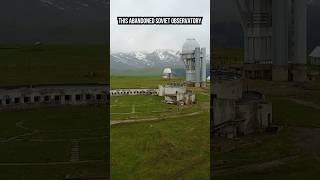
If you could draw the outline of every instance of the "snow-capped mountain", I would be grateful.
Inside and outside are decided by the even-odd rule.
[[[168,49],[158,49],[156,50],[151,52],[141,51],[137,51],[126,53],[123,52],[111,53],[110,57],[111,63],[111,69],[118,70],[122,70],[136,68],[144,68],[165,67],[170,67],[177,68],[184,67],[184,64],[180,57],[180,51]],[[207,62],[209,59],[209,57],[207,57]]]
[[[159,49],[152,52],[140,51],[131,52],[125,53],[121,52],[115,53],[111,53],[110,57],[111,63],[111,69],[120,69],[141,68],[164,67],[167,66],[173,67],[177,66],[178,67],[183,66],[183,62],[180,60],[179,51],[171,50],[165,50]]]

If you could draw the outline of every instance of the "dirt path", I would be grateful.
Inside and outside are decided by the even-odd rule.
[[[290,100],[296,103],[304,106],[313,108],[319,110],[320,110],[320,106],[314,103],[306,101],[293,98],[287,98]]]
[[[175,115],[168,117],[158,117],[142,119],[130,120],[115,120],[111,121],[110,125],[123,124],[136,123],[141,122],[156,121],[161,120],[165,120],[165,118],[171,118],[169,119],[173,118],[186,117],[194,116],[199,114],[202,112],[194,112],[192,113],[180,115]]]

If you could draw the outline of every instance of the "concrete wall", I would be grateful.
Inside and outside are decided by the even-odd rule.
[[[17,87],[10,87],[0,88],[0,110],[14,109],[19,108],[25,108],[34,105],[64,105],[71,104],[69,105],[86,104],[92,104],[103,103],[107,102],[108,89],[108,85],[49,85],[47,86],[39,86],[29,87],[25,86]]]
[[[224,80],[222,81],[218,80],[213,83],[213,86],[216,87],[212,90],[214,90],[213,94],[215,94],[217,99],[232,99],[236,100],[241,98],[242,96],[242,80],[240,79],[236,79],[238,80]]]
[[[158,89],[159,93],[158,94],[159,96],[170,95],[182,94],[186,93],[187,90],[185,86],[179,87],[180,86],[174,87],[175,86],[169,87],[164,86],[166,85],[159,85],[159,91]]]
[[[110,90],[110,95],[113,96],[135,96],[144,95],[142,96],[147,95],[155,95],[155,96],[159,94],[159,90],[157,89],[113,89],[115,90]]]
[[[273,122],[272,119],[272,104],[270,103],[266,103],[264,104],[259,104],[259,106],[258,113],[257,113],[259,121],[259,125],[261,128],[265,128],[269,127],[272,123]]]
[[[218,126],[228,121],[234,121],[236,118],[236,101],[234,100],[230,100],[222,99],[224,100],[219,99],[215,99],[213,103],[214,113],[214,126]]]

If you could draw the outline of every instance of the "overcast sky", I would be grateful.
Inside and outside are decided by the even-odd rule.
[[[111,52],[127,52],[140,50],[151,51],[158,49],[169,49],[180,50],[186,38],[196,38],[202,47],[206,47],[209,53],[210,38],[210,0],[110,0],[111,18],[110,24],[111,29],[110,40]],[[117,16],[203,16],[203,25],[163,25],[159,26],[155,25],[150,25],[146,26],[142,25],[117,25]]]

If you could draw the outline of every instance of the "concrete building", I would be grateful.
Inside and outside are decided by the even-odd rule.
[[[195,103],[195,94],[192,93],[192,91],[187,89],[183,84],[175,83],[170,83],[172,84],[160,85],[159,86],[159,96],[163,96],[165,98],[164,101],[165,103],[172,104],[187,105]]]
[[[219,71],[214,71],[214,77],[212,87],[213,93],[213,100],[214,132],[216,135],[225,137],[232,138],[239,135],[244,135],[268,128],[272,123],[272,104],[266,101],[264,96],[261,93],[253,91],[244,91],[241,76],[235,73]]]
[[[61,105],[70,105],[89,104],[93,104],[106,103],[109,92],[108,86],[103,84],[73,84],[63,85],[56,84],[58,85],[46,85],[26,86],[22,86],[0,87],[0,110],[9,110],[22,109],[31,107],[36,106]]]
[[[252,78],[253,75],[255,79],[265,79],[277,81],[286,81],[291,80],[300,82],[306,80],[306,40],[307,4],[306,0],[235,0],[241,17],[241,23],[244,33],[244,57],[244,73],[247,78]]]
[[[194,39],[187,39],[183,45],[182,50],[181,57],[185,65],[186,69],[186,83],[192,85],[196,87],[205,87],[206,85],[206,49],[204,48],[200,48],[200,46],[198,42]]]
[[[310,55],[310,64],[313,65],[320,65],[320,46],[318,46],[310,53],[309,57]]]
[[[110,90],[110,95],[113,96],[137,96],[141,95],[145,96],[150,95],[157,95],[159,94],[159,90],[157,89],[148,89],[144,88],[138,89],[139,88],[134,88],[132,89],[114,89]]]
[[[158,89],[148,89],[144,88],[138,89],[139,88],[129,89],[114,89],[110,90],[110,95],[113,96],[157,96],[164,97],[163,103],[164,102],[170,104],[187,105],[195,103],[195,94],[184,85],[179,83],[171,83],[169,84],[159,85]]]

